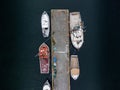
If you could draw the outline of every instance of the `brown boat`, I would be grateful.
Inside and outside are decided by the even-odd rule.
[[[76,55],[71,55],[71,60],[70,65],[71,71],[70,69],[71,73],[71,77],[75,80],[79,77],[80,72],[79,65],[78,56]]]
[[[49,46],[48,48],[47,44],[44,43],[40,45],[39,50],[39,57],[40,67],[40,71],[42,74],[46,74],[49,73],[49,67],[50,57]]]

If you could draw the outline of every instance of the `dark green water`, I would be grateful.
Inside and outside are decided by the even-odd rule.
[[[120,78],[119,67],[120,69],[118,58],[119,50],[120,43],[118,43],[119,37],[118,30],[119,17],[117,12],[119,7],[117,1],[111,2],[113,1],[97,0],[12,0],[10,1],[3,1],[1,4],[1,21],[2,23],[0,27],[1,33],[0,32],[1,44],[0,63],[1,77],[0,90],[42,90],[43,83],[45,82],[47,78],[51,81],[51,74],[47,75],[41,75],[39,72],[39,62],[38,57],[34,57],[38,52],[38,48],[40,44],[46,40],[46,39],[42,37],[40,23],[40,19],[41,15],[44,10],[50,15],[50,10],[55,8],[58,9],[69,9],[70,12],[75,11],[80,11],[83,20],[85,24],[86,29],[85,36],[85,41],[81,49],[75,53],[79,55],[81,73],[80,77],[75,81],[71,78],[71,90],[120,90]],[[72,48],[71,50],[71,54],[75,54]],[[48,41],[47,44],[50,45],[50,41]],[[117,54],[112,52],[118,52]]]

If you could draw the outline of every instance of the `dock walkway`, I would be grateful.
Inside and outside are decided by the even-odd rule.
[[[51,62],[53,65],[53,57],[56,56],[57,58],[57,65],[56,67],[57,71],[56,78],[55,78],[52,76],[52,90],[70,90],[70,82],[69,67],[69,27],[68,23],[69,19],[69,11],[66,9],[59,9],[61,10],[56,9],[52,9],[51,12],[51,38],[52,36],[51,43],[52,58],[52,62]],[[53,67],[52,66],[52,72],[53,71]],[[53,33],[54,31],[54,35]],[[52,73],[53,76],[53,72]]]

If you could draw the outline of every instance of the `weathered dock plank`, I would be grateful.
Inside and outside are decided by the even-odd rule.
[[[69,24],[68,26],[69,18],[69,11],[66,9],[52,9],[51,12],[51,38],[52,36],[51,43],[52,58],[52,62],[51,62],[53,65],[53,57],[56,56],[57,58],[57,63],[56,67],[57,71],[56,77],[53,77],[53,66],[52,69],[52,90],[70,90],[70,82],[69,67]]]

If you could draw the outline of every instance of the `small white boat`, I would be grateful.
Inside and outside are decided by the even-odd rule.
[[[80,14],[80,12],[71,12],[70,15],[70,31],[71,41],[73,45],[76,49],[80,49],[83,44],[84,40],[83,29],[82,22]]]
[[[80,72],[79,65],[78,56],[76,55],[71,55],[70,70],[71,72],[71,76],[75,81],[79,76]]]
[[[43,90],[51,90],[51,87],[48,81],[49,80],[47,80],[44,85],[43,88]]]
[[[45,10],[42,14],[41,19],[41,25],[43,37],[48,37],[49,36],[50,28],[50,23],[49,16]]]

